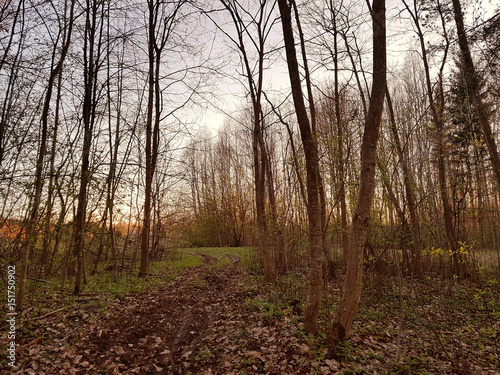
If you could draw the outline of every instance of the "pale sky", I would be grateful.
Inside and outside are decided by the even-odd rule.
[[[227,117],[226,113],[237,116],[244,104],[246,81],[244,77],[238,77],[238,71],[241,72],[241,68],[238,53],[233,49],[228,52],[228,46],[234,46],[219,32],[216,40],[211,46],[213,57],[222,52],[222,60],[227,77],[217,77],[213,93],[214,99],[198,123],[201,127],[205,127],[213,131],[219,129]],[[388,68],[390,74],[397,74],[398,70],[403,69],[408,50],[413,47],[417,52],[420,48],[407,12],[403,11],[404,6],[401,0],[395,0],[387,3],[387,36]],[[286,96],[289,91],[289,80],[282,48],[280,54],[265,72],[265,80],[264,89],[270,98]],[[466,27],[471,27],[474,23],[474,17],[480,17],[484,20],[494,15],[500,3],[494,0],[479,0],[467,9]],[[371,21],[366,13],[362,16],[364,24],[355,33],[361,48],[364,50],[363,61],[364,69],[371,71]],[[317,83],[324,81],[332,81],[334,74],[321,67],[313,72],[313,80]],[[272,43],[281,45],[281,25],[278,21],[274,27],[274,31],[271,36]],[[227,12],[223,12],[216,18],[225,23],[224,30],[229,33],[235,27],[229,21]],[[312,69],[315,64],[311,46],[308,45],[309,65]],[[207,20],[205,25],[210,31],[207,35],[213,36],[215,28]],[[302,18],[303,27],[307,33],[306,16]],[[243,84],[236,81],[235,77],[242,80]],[[275,8],[276,16],[280,12]],[[366,12],[366,4],[362,7]],[[347,60],[344,64],[351,65]],[[473,14],[469,9],[474,9]],[[450,64],[452,59],[448,59]]]

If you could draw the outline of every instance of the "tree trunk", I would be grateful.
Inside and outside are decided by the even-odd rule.
[[[153,182],[158,154],[160,138],[160,118],[163,106],[161,100],[160,74],[161,60],[161,56],[171,35],[179,9],[186,3],[184,0],[168,3],[157,0],[148,0],[148,97],[146,127],[146,156],[145,154],[146,166],[143,226],[141,236],[141,259],[139,277],[146,277],[149,269],[150,257],[151,216],[153,193]],[[169,5],[174,6],[170,14],[167,9]],[[154,112],[154,124],[153,121],[153,110]],[[166,9],[162,9],[163,5]]]
[[[54,191],[55,189],[55,176],[56,172],[55,165],[55,161],[59,120],[61,96],[62,76],[61,71],[58,77],[58,82],[56,98],[55,113],[54,125],[52,131],[52,142],[50,154],[49,180],[48,189],[47,206],[45,215],[44,232],[42,254],[39,277],[42,278],[42,268],[46,267],[45,273],[48,274],[47,270],[49,259],[49,249],[52,238],[52,234],[50,229],[55,197]]]
[[[312,132],[302,92],[299,68],[292,27],[291,10],[292,4],[288,4],[288,0],[278,0],[285,45],[286,55],[294,105],[301,135],[306,165],[307,209],[309,228],[310,280],[304,318],[304,327],[307,332],[317,332],[317,319],[321,302],[323,286],[323,265],[324,261],[323,244],[322,212],[320,195],[319,168],[319,158],[317,144]]]
[[[148,35],[148,57],[149,61],[148,82],[148,98],[147,109],[146,128],[145,183],[143,223],[142,227],[141,242],[141,256],[139,276],[144,277],[148,275],[149,261],[149,249],[150,239],[151,217],[151,202],[153,173],[152,166],[152,150],[153,116],[155,93],[155,58],[159,58],[155,56],[155,9],[157,5],[156,6],[154,0],[148,1],[149,12]]]
[[[221,0],[221,2],[231,16],[238,37],[229,39],[236,44],[241,56],[242,66],[247,83],[247,91],[251,99],[253,120],[252,139],[253,165],[257,230],[258,243],[261,251],[264,267],[264,276],[267,281],[273,280],[275,273],[275,265],[270,247],[270,232],[268,224],[268,217],[266,207],[266,186],[272,187],[266,179],[270,176],[267,172],[268,164],[268,156],[265,144],[262,105],[265,53],[265,44],[268,33],[269,22],[272,12],[266,13],[266,8],[269,3],[265,0],[260,2],[258,10],[251,22],[254,26],[258,35],[255,37],[249,33],[249,27],[240,13],[242,6],[238,1],[232,2]],[[251,39],[256,50],[258,60],[252,64],[249,58],[245,41],[245,36]],[[215,19],[214,24],[218,25]]]
[[[114,131],[114,145],[112,135],[112,111],[111,90],[110,86],[111,82],[110,71],[110,46],[108,43],[107,50],[107,84],[108,106],[109,145],[110,159],[110,164],[107,179],[106,204],[105,210],[109,215],[109,225],[108,234],[111,251],[113,274],[115,281],[118,276],[118,263],[113,220],[114,218],[114,202],[116,190],[116,181],[118,156],[120,141],[121,110],[123,94],[123,67],[117,73],[117,81],[118,87],[117,96],[116,123]],[[120,64],[123,65],[125,47],[123,47]],[[110,25],[108,22],[107,31],[108,37],[110,34]],[[109,12],[110,4],[108,1],[107,7]]]
[[[100,10],[101,24],[98,31],[98,22],[99,4],[86,0],[87,7],[85,29],[84,52],[84,96],[82,114],[84,126],[83,143],[81,158],[80,186],[78,197],[77,211],[75,221],[73,253],[77,262],[77,269],[74,290],[74,295],[79,295],[81,289],[82,277],[85,280],[84,252],[86,224],[87,194],[87,190],[91,175],[90,166],[90,156],[94,124],[96,115],[97,73],[98,61],[101,51],[101,37],[97,38],[97,33],[102,33],[104,18],[104,13],[103,9]]]
[[[343,133],[344,127],[341,110],[341,97],[339,89],[338,45],[338,36],[339,32],[337,28],[337,11],[332,1],[330,0],[328,8],[331,14],[331,24],[333,35],[333,52],[332,56],[334,67],[334,100],[335,118],[337,138],[336,146],[337,148],[336,156],[338,175],[337,183],[339,184],[338,189],[338,200],[340,204],[340,222],[342,243],[342,247],[344,262],[347,257],[347,251],[349,247],[349,235],[347,219],[347,211],[345,187],[344,147],[344,135]],[[360,94],[363,95],[363,94],[360,90]]]
[[[481,127],[484,134],[492,165],[497,181],[497,187],[500,192],[500,158],[498,150],[492,130],[489,121],[488,111],[481,97],[480,84],[478,76],[472,58],[465,30],[461,6],[460,0],[453,0],[454,17],[457,28],[458,40],[465,72],[465,78],[467,82],[468,92],[470,100],[476,111]]]
[[[385,0],[374,0],[371,11],[373,27],[373,76],[372,89],[361,149],[361,165],[360,184],[357,202],[353,217],[352,229],[347,260],[347,273],[342,295],[339,305],[339,309],[334,319],[334,325],[332,335],[330,339],[333,347],[348,336],[361,299],[363,266],[363,256],[375,186],[376,151],[383,109],[386,86],[386,38],[385,15]]]

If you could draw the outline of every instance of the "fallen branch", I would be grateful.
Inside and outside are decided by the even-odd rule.
[[[99,300],[101,298],[95,297],[91,297],[89,298],[85,298],[75,299],[71,298],[57,299],[50,299],[38,300],[37,302],[41,303],[48,302],[65,302],[69,301],[78,302],[82,302],[95,300]]]
[[[51,315],[69,308],[71,306],[68,306],[61,308],[47,313],[41,316],[36,317],[27,319],[22,319],[23,324],[25,322],[26,322],[39,320]]]
[[[71,306],[65,306],[65,307],[49,312],[41,316],[33,317],[35,318],[24,319],[20,319],[23,323],[33,321],[39,320],[51,315],[69,308]],[[4,328],[9,326],[9,324],[7,324],[0,327],[3,331]]]
[[[43,283],[47,283],[47,281],[36,278],[30,277],[27,278],[30,280],[31,280]]]

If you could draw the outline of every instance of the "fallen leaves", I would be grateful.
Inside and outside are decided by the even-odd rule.
[[[498,347],[494,345],[499,327],[494,324],[479,330],[471,323],[460,327],[462,340],[446,338],[453,333],[443,330],[443,320],[450,320],[449,311],[439,310],[430,301],[424,309],[431,312],[432,326],[443,338],[448,355],[444,354],[426,327],[417,327],[420,317],[407,310],[402,320],[397,308],[391,313],[389,302],[381,303],[371,310],[368,305],[356,323],[357,328],[349,341],[340,348],[337,357],[329,358],[324,335],[309,335],[304,332],[299,315],[300,300],[294,299],[279,301],[271,287],[249,282],[239,265],[215,267],[208,261],[205,266],[188,269],[173,281],[144,294],[112,299],[101,296],[102,304],[73,304],[58,308],[57,303],[65,303],[59,297],[53,298],[54,304],[38,310],[36,317],[25,319],[20,331],[19,352],[20,373],[33,374],[252,374],[277,374],[418,373],[423,369],[431,373],[498,374],[494,364],[498,362]]]

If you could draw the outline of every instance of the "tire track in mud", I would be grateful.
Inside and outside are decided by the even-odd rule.
[[[186,270],[173,281],[144,295],[124,298],[123,305],[113,311],[106,314],[104,320],[100,322],[98,334],[90,339],[84,357],[98,373],[115,374],[186,374],[194,367],[198,350],[198,346],[204,335],[229,307],[239,306],[244,300],[239,285],[241,270],[233,259],[235,265],[215,268],[210,266],[217,260],[205,254],[198,254],[204,258],[204,265]]]

